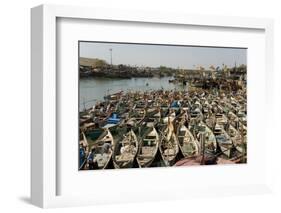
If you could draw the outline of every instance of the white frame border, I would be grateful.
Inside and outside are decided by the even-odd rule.
[[[31,9],[31,56],[32,60],[31,65],[31,116],[31,202],[36,205],[44,208],[49,207],[83,205],[96,204],[97,202],[89,197],[83,197],[56,196],[56,18],[60,17],[67,18],[110,20],[138,22],[147,22],[161,24],[192,25],[219,27],[250,29],[260,29],[265,30],[266,40],[266,84],[267,106],[272,106],[273,102],[273,96],[271,93],[274,87],[272,83],[274,78],[273,74],[273,21],[270,19],[208,16],[166,13],[156,13],[144,11],[131,11],[117,10],[106,8],[91,8],[66,6],[42,5]],[[208,189],[204,189],[184,195],[186,197],[193,197],[213,195],[217,193],[221,195],[260,193],[271,191],[272,182],[272,178],[269,153],[272,153],[268,144],[269,139],[266,143],[267,154],[266,158],[267,162],[267,183],[259,186],[239,187]]]

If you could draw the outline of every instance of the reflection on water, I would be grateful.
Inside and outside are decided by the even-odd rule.
[[[158,90],[158,89],[173,90],[174,89],[181,90],[185,88],[181,85],[177,84],[169,83],[169,80],[173,77],[165,77],[161,78],[139,78],[123,79],[101,78],[84,78],[80,79],[80,85],[79,104],[79,110],[81,111],[85,108],[91,107],[98,101],[103,101],[104,96],[108,94],[115,93],[121,90],[125,92],[130,91],[143,91]]]

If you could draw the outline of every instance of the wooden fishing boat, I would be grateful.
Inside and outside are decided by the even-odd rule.
[[[192,123],[196,122],[197,121],[201,121],[203,119],[203,115],[201,110],[198,108],[194,108],[196,109],[192,109],[190,113],[190,119]]]
[[[201,157],[199,156],[193,156],[195,157],[190,157],[182,159],[178,161],[174,164],[174,167],[185,166],[200,166],[201,164]]]
[[[88,140],[94,141],[101,135],[103,130],[102,130],[97,123],[91,122],[92,123],[87,123],[81,126],[80,125],[80,130],[85,133],[85,137],[86,136]]]
[[[80,126],[85,124],[91,122],[93,117],[92,116],[91,114],[87,114],[81,115],[81,114],[80,112],[80,116],[79,120]]]
[[[223,114],[222,113],[218,113],[214,116],[216,117],[216,122],[217,124],[225,127],[225,126],[228,122],[228,121],[227,117]]]
[[[130,113],[129,118],[127,121],[125,121],[126,124],[133,127],[136,127],[142,124],[146,116],[145,111],[143,113],[135,112]]]
[[[206,125],[212,130],[213,129],[214,129],[216,123],[216,119],[215,115],[212,114],[207,118],[205,120]]]
[[[181,166],[192,166],[209,165],[214,165],[218,163],[217,158],[215,155],[208,155],[208,154],[203,157],[203,155],[201,155],[190,157],[184,158],[176,162],[174,166],[176,167]]]
[[[155,158],[156,154],[158,150],[160,139],[159,140],[159,135],[154,127],[150,128],[148,128],[143,135],[145,135],[140,139],[139,144],[139,150],[137,156],[137,161],[139,165],[139,167],[149,167]]]
[[[168,102],[163,100],[160,105],[161,118],[162,117],[166,117],[169,112],[169,104],[167,103]]]
[[[156,126],[158,122],[159,122],[157,118],[151,117],[145,117],[142,123],[142,125],[144,125],[148,127],[152,127]]]
[[[160,129],[160,139],[159,150],[166,166],[170,166],[174,164],[175,163],[175,159],[179,151],[179,148],[178,143],[179,145],[178,139],[174,131],[174,129],[173,125],[171,121],[169,121],[167,125],[163,130],[162,132]]]
[[[160,122],[161,118],[161,110],[162,109],[158,108],[155,114],[152,115],[152,119],[153,118],[158,122]]]
[[[232,141],[230,137],[223,128],[224,127],[218,124],[217,123],[214,129],[214,134],[216,138],[218,146],[220,147],[221,152],[229,158],[231,157],[231,150],[233,146],[233,145]]]
[[[86,164],[87,160],[88,150],[88,142],[86,137],[84,133],[85,132],[81,132],[80,134],[79,149],[79,170],[83,169]]]
[[[113,137],[109,129],[106,129],[101,135],[95,142],[91,149],[92,155],[93,153],[93,159],[97,164],[98,169],[106,169],[111,159],[113,151],[113,147],[114,143]]]
[[[231,160],[218,157],[216,161],[216,164],[236,164],[234,163],[236,162]]]
[[[158,111],[158,107],[154,106],[147,106],[146,109],[146,116],[150,117],[151,116],[157,113]]]
[[[111,113],[106,114],[104,113],[100,114],[102,113],[97,113],[99,114],[94,114],[93,118],[93,122],[99,126],[97,127],[101,127],[100,128],[107,124],[107,119],[110,117]]]
[[[127,125],[131,127],[136,127],[136,126],[138,122],[137,118],[133,117],[131,118],[130,118],[124,123]]]
[[[131,102],[129,103],[125,100],[121,100],[116,104],[115,108],[115,112],[119,114],[121,117],[124,113],[128,113],[129,112],[131,107],[132,107],[132,103]]]
[[[198,132],[196,136],[198,140],[202,151],[204,150],[205,153],[216,153],[217,149],[217,145],[216,138],[214,134],[210,128],[203,122],[200,122],[198,126]]]
[[[230,136],[237,151],[242,154],[245,150],[244,151],[245,147],[243,143],[243,138],[242,136],[239,132],[239,131],[235,129],[232,125],[230,125],[228,131],[229,136]]]
[[[104,99],[107,100],[118,100],[121,96],[123,93],[123,91],[119,91],[113,94],[110,94],[106,96],[104,96]]]
[[[115,169],[116,168],[131,168],[133,165],[133,163],[138,151],[138,147],[139,145],[137,137],[132,129],[129,132],[119,139],[115,140],[113,156],[112,157]]]
[[[238,129],[234,128],[238,131],[241,136],[241,142],[239,144],[233,141],[234,145],[236,149],[240,154],[241,158],[242,157],[240,162],[245,163],[247,160],[247,127],[240,122],[238,122],[237,128]]]
[[[182,124],[186,125],[187,129],[189,124],[189,119],[188,112],[184,110],[181,109],[181,111],[172,122],[174,127],[174,129],[178,130],[178,127]]]
[[[162,119],[163,123],[165,123],[165,124],[169,122],[169,121],[172,122],[175,120],[176,116],[176,112],[173,110],[171,110],[171,111],[167,116]]]
[[[197,99],[196,97],[194,104],[193,102],[193,107],[197,108],[201,111],[199,112],[202,112],[202,104],[200,103],[200,99],[199,98]]]
[[[196,138],[194,138],[194,137],[188,128],[182,123],[181,123],[177,129],[178,144],[181,152],[185,158],[186,157],[196,156],[200,154],[200,145]]]
[[[187,111],[190,109],[190,105],[188,101],[184,99],[181,104],[181,106],[182,110]]]
[[[129,113],[129,116],[130,120],[129,118],[130,123],[131,123],[136,126],[137,125],[141,124],[146,116],[146,112],[145,108],[135,108],[132,110],[133,111]]]
[[[237,116],[238,117],[240,122],[245,126],[247,126],[247,118],[246,114],[243,110],[239,110],[241,111],[238,111]]]
[[[230,111],[227,115],[227,116],[229,123],[237,129],[238,127],[239,118],[237,116],[234,112]]]

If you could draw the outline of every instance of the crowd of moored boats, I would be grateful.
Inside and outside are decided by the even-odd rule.
[[[97,103],[91,108],[80,113],[79,166],[79,170],[117,168],[136,168],[166,166],[204,165],[211,164],[247,163],[247,120],[246,91],[240,90],[233,92],[218,90],[188,89],[188,91],[164,90],[141,92],[120,92],[106,96],[103,101]]]

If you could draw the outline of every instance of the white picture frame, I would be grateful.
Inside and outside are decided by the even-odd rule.
[[[90,8],[67,6],[42,5],[31,9],[31,54],[32,60],[31,67],[32,79],[31,95],[32,99],[31,108],[31,128],[32,132],[31,137],[32,141],[31,146],[31,200],[33,204],[44,208],[51,207],[83,205],[87,205],[103,203],[124,202],[147,200],[152,200],[171,199],[206,196],[223,195],[262,193],[271,191],[270,136],[268,133],[268,125],[265,126],[266,141],[264,145],[266,150],[264,157],[266,160],[265,164],[260,169],[265,176],[256,183],[250,184],[249,182],[233,184],[224,184],[208,187],[206,186],[194,188],[184,188],[180,190],[171,186],[168,187],[172,195],[176,191],[178,195],[172,196],[163,196],[163,191],[155,189],[148,198],[142,193],[135,193],[128,196],[124,195],[123,199],[119,196],[113,195],[107,197],[102,195],[100,199],[94,196],[86,196],[66,194],[67,195],[58,195],[58,172],[57,159],[59,159],[57,148],[57,132],[56,128],[57,124],[57,90],[59,82],[57,79],[57,22],[59,18],[70,19],[112,21],[136,23],[151,23],[168,28],[175,26],[199,26],[201,27],[226,29],[230,31],[233,29],[249,30],[253,29],[263,32],[265,45],[264,46],[264,66],[261,74],[266,76],[264,80],[265,86],[262,90],[265,95],[263,101],[266,106],[270,106],[273,102],[270,92],[273,88],[272,82],[273,77],[273,21],[270,19],[264,19],[233,17],[223,17],[196,15],[165,13],[156,13],[145,11],[128,11],[116,10],[105,8]],[[145,170],[146,175],[159,175],[162,171],[153,169],[151,170]],[[269,123],[271,118],[263,118],[265,123]],[[178,177],[181,172],[177,172]]]

